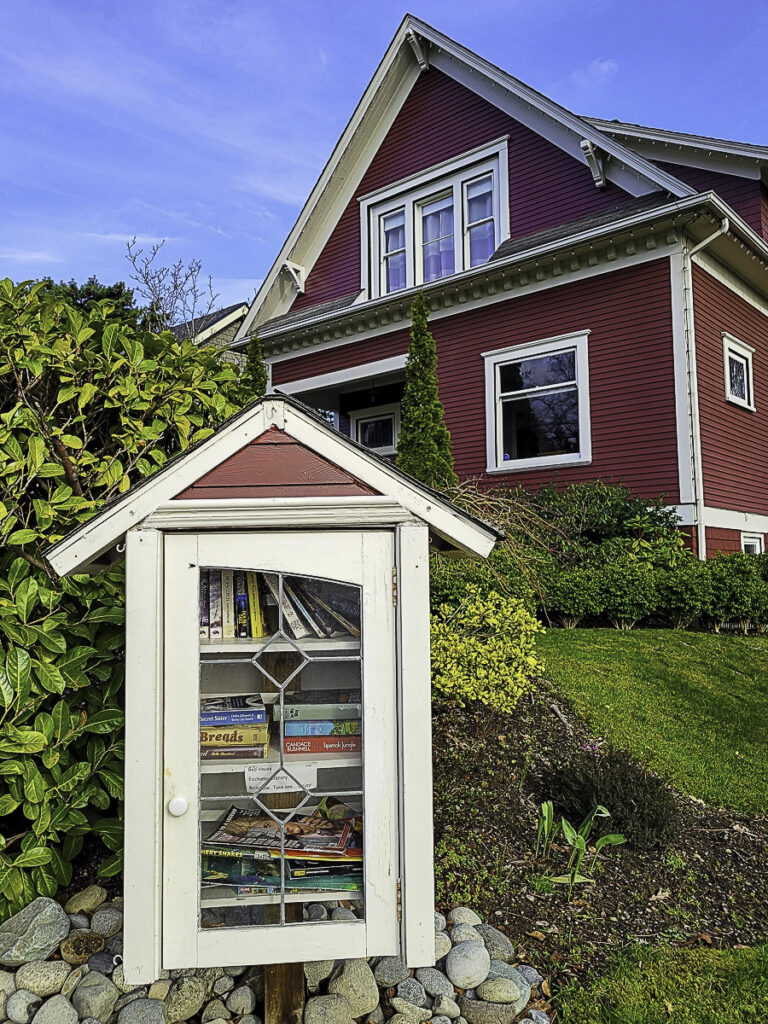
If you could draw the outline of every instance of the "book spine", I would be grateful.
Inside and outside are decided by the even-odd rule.
[[[234,586],[234,574],[232,570],[226,569],[221,570],[222,584],[222,629],[224,638],[234,638],[236,634],[235,603]]]
[[[288,584],[284,584],[284,589],[286,594],[303,619],[307,622],[314,633],[319,637],[323,637],[326,635],[294,590]]]
[[[260,859],[270,859],[269,851],[255,850],[224,845],[222,846],[208,846],[204,843],[201,847],[201,855],[211,857],[225,857],[235,859],[245,859],[249,858]]]
[[[267,715],[266,708],[259,710],[253,710],[218,712],[205,712],[201,714],[200,720],[201,727],[242,725],[240,726],[253,726],[267,722]]]
[[[267,722],[259,725],[246,727],[236,726],[228,728],[214,727],[213,729],[200,727],[200,742],[202,746],[211,747],[253,746],[259,744],[267,743],[269,739],[269,726]]]
[[[249,612],[251,632],[251,637],[259,637],[264,636],[266,632],[263,617],[259,592],[257,573],[249,571],[247,574],[247,587]]]
[[[210,571],[207,569],[201,569],[200,574],[199,615],[199,634],[201,638],[210,638]]]
[[[361,719],[361,704],[329,704],[325,703],[296,705],[288,703],[292,694],[286,693],[283,708],[283,718],[285,722],[306,720],[315,721],[322,720]],[[280,719],[280,706],[278,702],[273,705],[273,717],[276,722]]]
[[[283,594],[282,611],[284,617],[296,639],[304,638],[310,635],[309,629],[303,625],[299,616],[291,604],[286,594]],[[279,602],[279,584],[277,574],[265,574],[264,578],[276,602]]]
[[[213,569],[209,571],[209,618],[210,638],[219,640],[222,636],[222,577],[221,570]]]
[[[269,748],[269,744],[261,744],[254,746],[205,747],[201,747],[201,757],[206,760],[225,759],[258,760],[263,760],[268,756]]]
[[[359,753],[362,749],[362,738],[358,736],[315,736],[303,738],[285,738],[283,744],[284,754],[331,754],[342,755]]]
[[[243,571],[237,571],[234,575],[234,583],[236,618],[236,635],[241,638],[246,638],[250,636],[250,619],[248,606],[247,583],[246,573]]]
[[[299,737],[326,736],[339,736],[344,735],[354,736],[360,734],[360,719],[345,719],[341,720],[309,720],[285,721],[285,736]]]

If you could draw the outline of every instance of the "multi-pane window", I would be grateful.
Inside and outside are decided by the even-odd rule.
[[[587,352],[587,333],[527,346],[515,347],[486,355],[488,467],[491,471],[508,470],[546,465],[588,461],[591,456]]]
[[[368,262],[363,260],[362,288],[367,289],[371,298],[438,280],[486,263],[504,238],[509,236],[508,175],[505,138],[429,171],[421,172],[360,199],[364,250],[368,252]]]
[[[753,354],[755,349],[726,333],[722,332],[723,344],[725,387],[726,400],[752,410],[754,409]]]

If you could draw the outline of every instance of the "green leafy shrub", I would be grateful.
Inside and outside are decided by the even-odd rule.
[[[606,616],[616,629],[631,629],[639,621],[652,613],[656,607],[658,598],[653,567],[649,563],[635,561],[627,558],[603,565],[599,571],[599,587]]]
[[[656,572],[657,612],[663,619],[677,629],[682,629],[689,626],[700,617],[709,599],[710,579],[705,563],[691,556],[683,559],[673,566],[658,568]]]
[[[703,604],[703,610],[716,634],[727,621],[737,621],[743,632],[747,633],[753,624],[763,626],[768,620],[768,583],[764,576],[763,565],[759,557],[741,552],[726,555],[719,555],[705,563],[708,582],[706,598]]]
[[[78,309],[41,284],[14,286],[8,279],[0,281],[0,860],[0,920],[40,894],[51,895],[68,882],[85,833],[95,830],[112,853],[100,870],[111,875],[121,868],[123,621],[123,574],[121,566],[99,576],[77,576],[58,580],[41,553],[74,526],[92,516],[102,504],[163,464],[174,452],[208,436],[216,424],[237,409],[241,395],[236,369],[212,350],[139,329],[135,316],[105,300]]]
[[[578,566],[573,568],[566,568],[553,572],[547,585],[545,599],[547,611],[567,628],[576,628],[583,619],[599,617],[604,610],[606,602],[603,590],[601,573],[590,566]]]
[[[629,843],[639,849],[650,849],[661,845],[675,833],[677,810],[672,792],[662,780],[638,764],[624,751],[612,750],[596,755],[592,750],[578,751],[570,763],[550,770],[542,779],[542,793],[551,799],[556,811],[570,818],[585,819],[599,804],[611,809],[610,823],[596,822],[597,833],[602,835],[609,831],[616,831],[624,835]]]
[[[474,585],[485,598],[492,592],[521,601],[528,611],[534,614],[540,601],[534,587],[539,577],[530,562],[524,567],[520,566],[505,547],[495,549],[487,559],[450,558],[437,554],[432,556],[430,564],[430,595],[432,612],[436,613],[443,604],[458,604],[465,598],[467,585]]]
[[[483,595],[477,586],[471,584],[466,587],[464,598],[460,605],[443,605],[432,618],[431,633],[432,679],[433,695],[452,699],[462,706],[469,700],[477,700],[499,711],[508,712],[512,710],[520,696],[531,689],[540,668],[535,652],[535,636],[542,628],[520,601],[493,592]]]

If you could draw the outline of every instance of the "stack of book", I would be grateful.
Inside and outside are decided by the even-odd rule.
[[[285,693],[283,708],[283,752],[288,757],[320,759],[327,758],[356,758],[362,750],[361,690],[293,691]],[[279,722],[281,712],[279,702],[273,705],[273,718]]]
[[[254,695],[201,698],[200,733],[201,758],[206,759],[221,759],[234,758],[248,760],[264,759],[268,756],[270,726],[265,705]]]
[[[360,636],[359,597],[355,588],[312,581],[297,577],[283,577],[281,602],[281,583],[277,574],[225,569],[202,569],[200,579],[200,637],[206,639],[258,638],[277,630],[276,606],[281,604],[283,625],[296,639]],[[275,621],[268,624],[266,620],[268,611]]]
[[[318,892],[359,892],[363,886],[362,849],[362,818],[343,805],[337,805],[347,817],[328,818],[318,806],[312,814],[293,817],[286,822],[283,842],[285,893]],[[201,843],[201,878],[203,887],[224,885],[235,889],[238,896],[280,893],[281,875],[281,834],[277,822],[268,815],[232,806],[213,833]]]

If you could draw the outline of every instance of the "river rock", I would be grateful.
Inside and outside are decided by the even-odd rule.
[[[61,994],[68,998],[71,997],[72,993],[83,978],[89,973],[89,969],[86,964],[82,964],[74,969],[67,977],[61,989]]]
[[[401,982],[397,987],[397,996],[423,1008],[427,1005],[427,994],[424,988],[419,981],[412,977],[408,977]]]
[[[88,931],[78,931],[65,938],[60,947],[60,952],[63,960],[74,966],[85,965],[93,954],[100,952],[104,949],[105,939],[103,935]]]
[[[97,971],[107,976],[111,975],[115,968],[114,957],[109,954],[105,951],[101,951],[92,955],[87,962],[88,966],[91,971]]]
[[[436,1015],[443,1015],[451,1020],[455,1020],[460,1017],[460,1009],[453,997],[441,994],[436,997],[433,1007],[433,1013]]]
[[[246,985],[242,985],[234,989],[229,995],[226,1000],[226,1006],[234,1015],[251,1013],[255,1009],[256,1003],[255,996],[251,988]]]
[[[385,1018],[383,1010],[379,1002],[374,1009],[365,1019],[365,1024],[385,1024]]]
[[[354,1024],[350,1006],[345,997],[339,994],[330,994],[310,998],[305,1005],[303,1024]]]
[[[493,1003],[475,999],[468,999],[464,996],[458,995],[457,999],[462,1015],[469,1024],[512,1024],[518,1014],[513,1004]]]
[[[64,995],[58,994],[48,1000],[40,1007],[33,1020],[33,1024],[78,1024],[78,1014],[71,1002]],[[88,1024],[85,1019],[82,1024]]]
[[[532,967],[526,964],[518,964],[515,969],[528,983],[533,990],[537,990],[544,980],[543,976]]]
[[[36,1010],[42,1001],[40,997],[25,989],[20,988],[8,996],[5,1007],[5,1013],[9,1021],[15,1024],[29,1024]]]
[[[213,987],[213,993],[218,996],[226,995],[229,992],[235,987],[235,980],[226,974],[215,980]]]
[[[65,981],[72,970],[72,966],[63,961],[34,961],[21,966],[16,973],[16,985],[20,988],[25,989],[43,998],[54,995],[60,992]]]
[[[104,1021],[108,1020],[120,993],[115,985],[104,975],[96,971],[90,971],[81,981],[71,996],[71,1001],[81,1018],[91,1016]]]
[[[56,901],[47,897],[38,897],[22,910],[0,925],[0,964],[10,967],[17,967],[27,962],[46,960],[68,934],[70,929],[70,922],[64,911]]]
[[[314,903],[307,906],[307,915],[309,920],[314,921],[323,921],[329,919],[328,909],[320,903]]]
[[[435,931],[444,931],[446,927],[446,920],[445,916],[435,910],[434,915],[434,927]]]
[[[418,1006],[408,1000],[395,996],[390,1001],[392,1006],[397,1012],[405,1017],[412,1022],[430,1020],[432,1013],[431,1009]]]
[[[529,985],[523,981],[522,976],[518,976],[520,983],[508,978],[502,977],[487,980],[477,987],[477,995],[480,1000],[493,1003],[514,1004],[516,1013],[520,1013],[527,1005],[530,999],[531,990]]]
[[[96,910],[91,919],[91,927],[92,931],[104,936],[105,940],[121,931],[123,923],[123,915],[122,910],[113,906],[103,906]]]
[[[482,938],[474,926],[462,922],[455,925],[450,932],[451,944],[456,945],[461,942],[468,941],[474,941],[480,943],[484,943]]]
[[[90,920],[87,915],[78,913],[79,914],[67,914],[70,922],[71,929],[82,930],[88,930],[90,927]]]
[[[452,925],[461,924],[466,924],[473,925],[481,923],[481,919],[478,914],[469,908],[465,907],[457,907],[450,911],[447,916],[447,921]]]
[[[507,936],[497,928],[487,924],[481,923],[475,926],[475,930],[480,936],[491,958],[508,963],[513,961],[515,953],[515,947]]]
[[[452,946],[450,936],[444,931],[439,931],[435,933],[435,961],[439,960],[449,952]]]
[[[331,976],[328,986],[328,994],[336,994],[344,996],[348,1003],[353,1017],[357,1017],[371,1012],[379,1001],[378,987],[374,975],[365,959],[358,958],[344,961],[339,965]]]
[[[401,956],[384,956],[378,962],[375,969],[374,974],[375,979],[381,987],[387,988],[396,986],[410,974],[409,970]]]
[[[310,961],[304,963],[304,972],[309,991],[313,993],[318,991],[321,982],[331,975],[335,965],[335,960],[321,960],[319,961]]]
[[[434,1015],[431,1019],[433,1024],[451,1024],[451,1019],[444,1015],[440,1014],[441,1015]]]
[[[105,889],[97,885],[90,885],[85,889],[71,897],[67,902],[64,907],[65,912],[69,914],[92,914],[100,905],[104,903],[107,897],[107,893]]]
[[[113,1013],[119,1014],[123,1007],[134,1001],[139,999],[148,998],[148,986],[132,989],[129,993],[121,994],[115,1004]]]
[[[418,968],[415,973],[417,981],[423,986],[426,993],[434,997],[440,995],[444,995],[452,997],[454,993],[454,987],[445,975],[440,971],[434,968]]]
[[[158,1000],[164,1000],[167,996],[170,990],[172,984],[171,980],[166,978],[167,979],[160,979],[153,983],[148,992],[148,998]]]
[[[453,947],[446,957],[445,971],[449,979],[455,987],[462,989],[474,988],[486,979],[490,965],[490,956],[481,941],[463,941]]]
[[[219,999],[214,999],[208,1003],[203,1011],[201,1018],[202,1024],[207,1024],[217,1019],[223,1019],[228,1020],[231,1016],[228,1012],[224,1003]]]
[[[199,1012],[205,1000],[206,992],[206,987],[202,979],[193,975],[178,978],[174,983],[166,1000],[167,1018],[170,1023],[185,1021]]]
[[[165,1024],[166,1018],[166,1011],[165,1004],[158,999],[140,998],[130,1002],[121,1009],[117,1018],[118,1024]]]

